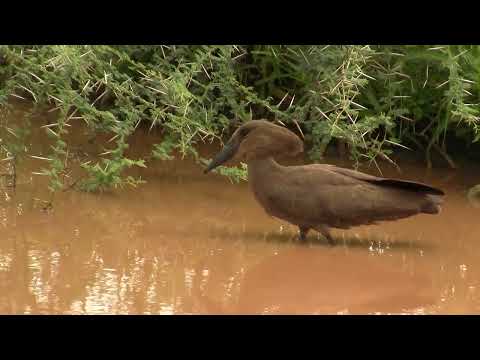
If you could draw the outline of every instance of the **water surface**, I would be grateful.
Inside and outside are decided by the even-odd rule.
[[[201,168],[190,161],[153,162],[141,173],[147,183],[136,189],[127,189],[104,194],[90,194],[68,191],[56,195],[51,211],[41,211],[41,200],[48,198],[44,178],[31,174],[43,165],[39,159],[29,159],[18,170],[15,194],[3,185],[0,200],[0,314],[336,314],[399,313],[430,314],[480,313],[480,268],[478,259],[480,252],[480,209],[470,205],[465,192],[480,179],[480,169],[473,164],[460,170],[438,169],[428,173],[423,163],[405,163],[401,175],[387,169],[385,174],[427,182],[444,189],[448,196],[440,216],[423,215],[380,225],[333,232],[340,245],[330,248],[312,232],[308,246],[297,243],[296,228],[268,216],[255,201],[246,183],[234,184],[216,175],[204,176]],[[40,154],[49,147],[35,135],[31,145]],[[142,148],[155,139],[141,137],[132,141],[132,148]]]

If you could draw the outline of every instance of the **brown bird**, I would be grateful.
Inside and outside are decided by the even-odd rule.
[[[255,197],[269,215],[286,221],[299,227],[300,240],[304,241],[310,228],[319,231],[333,246],[334,242],[328,228],[348,229],[353,226],[372,224],[382,221],[395,220],[422,213],[431,214],[439,214],[443,191],[421,183],[377,177],[348,169],[326,164],[314,164],[298,166],[283,166],[277,163],[274,158],[280,155],[293,156],[303,152],[303,141],[288,129],[263,120],[252,120],[239,127],[224,147],[212,160],[204,172],[206,173],[233,158],[246,162],[248,166],[248,180]]]

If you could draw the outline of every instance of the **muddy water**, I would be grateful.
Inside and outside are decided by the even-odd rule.
[[[56,195],[52,212],[42,212],[35,198],[47,198],[43,180],[30,174],[39,169],[39,161],[33,159],[23,163],[15,194],[2,190],[0,202],[0,313],[7,314],[327,314],[412,313],[417,314],[480,313],[480,210],[467,202],[466,190],[480,180],[480,170],[473,165],[460,170],[439,169],[427,174],[422,164],[404,164],[401,177],[429,182],[444,189],[448,195],[443,211],[439,216],[422,215],[396,222],[344,231],[333,231],[340,244],[332,249],[311,233],[309,245],[301,245],[295,240],[296,228],[266,215],[253,198],[246,183],[237,185],[215,175],[205,176],[199,167],[188,161],[154,162],[141,174],[148,183],[138,188],[97,195],[69,191]],[[144,139],[138,139],[134,145],[142,147]]]

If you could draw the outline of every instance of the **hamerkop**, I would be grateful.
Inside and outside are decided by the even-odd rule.
[[[304,241],[310,228],[319,231],[333,246],[334,242],[328,228],[348,229],[353,226],[373,224],[382,221],[395,220],[422,213],[429,214],[438,214],[444,193],[440,190],[421,183],[377,177],[348,169],[326,164],[314,164],[299,166],[283,166],[274,161],[276,156],[295,156],[303,151],[303,143],[300,138],[288,129],[264,120],[252,120],[239,127],[224,147],[213,159],[205,170],[206,173],[233,158],[246,162],[248,166],[248,180],[255,197],[269,215],[286,221],[299,227],[300,240]]]

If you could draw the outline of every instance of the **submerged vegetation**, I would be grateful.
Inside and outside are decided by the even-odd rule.
[[[283,124],[305,138],[310,161],[321,161],[328,147],[333,144],[357,163],[382,159],[393,163],[392,154],[403,149],[410,149],[424,154],[427,166],[432,166],[432,154],[439,154],[452,168],[456,165],[450,154],[449,143],[466,148],[480,139],[480,104],[479,97],[480,75],[480,46],[339,46],[329,45],[307,46],[280,45],[212,46],[66,46],[23,46],[0,46],[0,150],[4,165],[11,171],[23,157],[30,156],[45,160],[45,165],[38,173],[49,177],[51,192],[74,187],[88,191],[96,191],[124,185],[137,185],[142,180],[126,175],[127,168],[147,166],[150,159],[172,160],[176,155],[193,157],[200,165],[207,161],[198,154],[198,144],[226,138],[238,123],[263,118]],[[80,122],[92,139],[99,134],[109,135],[108,148],[86,157],[75,156],[68,139],[69,133],[77,129]],[[46,109],[55,114],[55,122],[41,125],[30,116],[22,126],[8,123],[6,113],[10,110],[13,97],[33,104],[31,114]],[[136,159],[127,157],[130,136],[136,131],[157,128],[161,133],[160,141],[153,146],[149,157]],[[45,154],[31,154],[25,140],[34,129],[41,127],[52,139],[51,149]],[[227,169],[220,167],[219,172],[237,181],[245,177],[245,167]],[[81,169],[83,175],[74,181],[65,181],[74,163]]]

